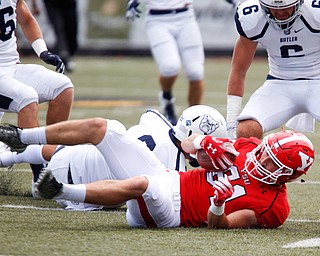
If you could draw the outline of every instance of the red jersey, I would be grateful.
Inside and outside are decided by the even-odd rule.
[[[268,185],[257,180],[248,175],[244,169],[244,164],[246,160],[246,154],[254,149],[261,141],[255,138],[241,138],[236,141],[234,145],[235,149],[240,153],[236,159],[233,166],[226,172],[228,174],[235,191],[232,196],[226,201],[225,208],[225,212],[227,215],[233,212],[244,209],[249,209],[254,211],[260,228],[275,228],[283,224],[288,217],[290,209],[287,197],[286,188],[285,184],[279,187]],[[213,201],[214,191],[213,186],[219,175],[223,176],[223,172],[209,172],[204,169],[195,169],[184,173],[180,173],[181,213],[181,226],[192,227],[207,227],[207,217],[208,209]]]

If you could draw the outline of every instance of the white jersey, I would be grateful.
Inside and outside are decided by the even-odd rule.
[[[147,10],[153,9],[158,10],[174,9],[183,8],[188,6],[192,4],[193,1],[191,0],[151,0],[144,0],[145,3],[146,1],[146,6]]]
[[[172,125],[168,121],[159,111],[155,110],[149,110],[141,116],[139,124],[132,127],[128,129],[128,132],[137,138],[146,143],[147,146],[166,167],[171,170],[182,171],[187,171],[186,161],[185,157],[181,151],[175,143],[175,139],[173,136],[173,132]]]
[[[6,66],[20,62],[18,53],[17,48],[15,32],[16,26],[16,5],[19,0],[1,0],[0,3],[0,66]]]
[[[301,16],[295,22],[291,29],[283,30],[277,29],[269,24],[261,8],[258,0],[248,0],[239,5],[235,17],[236,24],[239,34],[253,41],[260,43],[262,47],[267,50],[270,70],[269,75],[277,78],[290,80],[297,79],[320,79],[320,5],[317,1],[305,0],[301,8]]]

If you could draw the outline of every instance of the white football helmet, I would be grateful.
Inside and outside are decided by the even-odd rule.
[[[184,110],[177,123],[173,128],[174,132],[174,136],[181,141],[189,136],[194,133],[197,133],[203,135],[211,135],[215,137],[227,137],[226,127],[226,123],[225,119],[220,112],[213,108],[205,105],[196,105],[188,108]]]
[[[294,23],[296,19],[300,16],[301,5],[303,4],[304,0],[259,0],[262,9],[269,23],[275,27],[275,28],[284,30],[285,29],[290,29]],[[283,9],[288,8],[290,7],[294,7],[294,10],[292,14],[288,19],[284,20],[280,20],[273,16],[271,12],[270,13],[270,9]]]

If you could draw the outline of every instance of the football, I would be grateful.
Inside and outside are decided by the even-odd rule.
[[[210,158],[203,149],[199,149],[196,154],[197,160],[200,166],[205,169],[209,171],[223,171],[225,170],[217,169],[214,167]],[[232,154],[227,152],[225,153],[231,161],[233,161],[235,160],[235,156]]]

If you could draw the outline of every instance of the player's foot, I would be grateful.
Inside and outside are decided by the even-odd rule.
[[[159,100],[162,113],[169,121],[172,125],[176,125],[177,121],[177,117],[176,117],[174,105],[175,101],[175,98],[172,98],[169,100],[163,97],[163,93],[162,90],[159,94]]]
[[[26,149],[27,145],[26,145],[21,142],[20,135],[21,128],[17,127],[13,125],[7,124],[3,124],[5,125],[0,125],[0,141],[1,141],[10,147],[11,151],[16,151],[14,152],[20,153],[24,151]]]
[[[51,199],[58,195],[62,193],[63,184],[58,182],[55,178],[50,169],[44,169],[41,173],[38,180],[35,185],[38,195],[42,198],[47,199]]]
[[[9,171],[13,170],[14,166],[14,164],[8,163],[7,162],[5,159],[7,159],[9,155],[9,158],[11,154],[15,154],[11,152],[10,147],[9,147],[4,143],[0,141],[0,167],[7,167]]]

